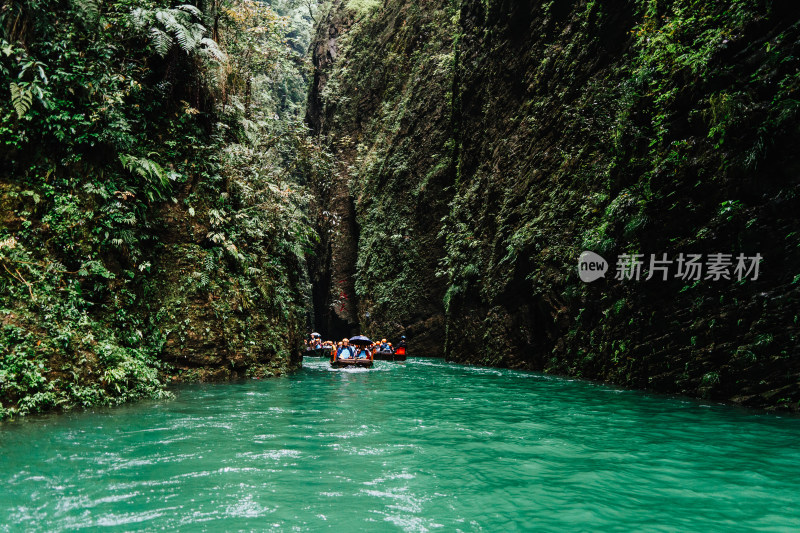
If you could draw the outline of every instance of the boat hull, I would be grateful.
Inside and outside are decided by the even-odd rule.
[[[368,359],[347,359],[343,360],[339,360],[331,361],[331,366],[335,368],[346,368],[350,367],[365,368],[371,368],[373,365],[373,361]]]
[[[399,361],[406,361],[406,353],[379,352],[374,353],[374,360]]]

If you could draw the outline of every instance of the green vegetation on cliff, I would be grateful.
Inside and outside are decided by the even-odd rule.
[[[347,318],[382,336],[409,332],[419,324],[446,321],[446,356],[456,361],[533,369],[606,380],[626,385],[791,409],[800,408],[800,366],[798,362],[800,240],[797,222],[798,159],[793,144],[798,134],[800,11],[786,2],[759,0],[699,2],[637,0],[538,2],[414,2],[390,0],[357,13],[346,1],[337,4],[316,35],[315,64],[318,70],[310,101],[311,125],[345,159],[330,188],[345,186],[352,201],[356,240],[331,231],[329,249],[355,248],[351,265],[338,265],[340,272],[353,271],[356,307]],[[681,253],[762,255],[761,275],[757,281],[614,281],[615,258],[622,253],[665,254],[674,259]],[[587,286],[575,274],[581,251],[596,251],[612,262],[608,278]],[[342,199],[324,204],[328,212],[341,213]],[[337,293],[336,276],[317,295]],[[421,339],[422,353],[435,353],[427,339]]]
[[[216,379],[273,375],[294,368],[307,316],[326,334],[409,335],[413,354],[444,355],[456,361],[541,370],[763,406],[800,408],[798,349],[800,285],[796,139],[800,109],[800,9],[778,0],[459,1],[355,0],[303,1],[204,0],[181,5],[163,0],[5,0],[0,12],[0,417],[160,395],[169,379]],[[601,280],[585,285],[575,273],[583,249],[602,254],[614,265],[619,254],[761,254],[761,276],[756,280]]]
[[[442,301],[443,281],[431,277],[442,254],[438,234],[441,219],[447,212],[442,192],[452,180],[454,146],[450,129],[452,104],[453,42],[457,10],[454,2],[409,3],[391,2],[384,6],[336,3],[327,22],[321,25],[315,39],[315,61],[318,71],[309,106],[309,121],[316,133],[327,139],[340,164],[332,180],[314,184],[323,209],[336,215],[323,218],[317,268],[330,277],[330,286],[317,293],[318,328],[330,329],[337,315],[352,325],[360,324],[377,337],[405,333],[414,337],[416,348],[427,355],[441,355],[443,334]],[[317,284],[325,276],[317,273]]]
[[[229,0],[181,5],[159,0],[9,0],[0,6],[0,205],[0,418],[50,409],[118,403],[140,397],[161,395],[165,379],[203,379],[275,374],[294,367],[298,363],[295,353],[304,329],[307,285],[303,259],[315,236],[302,211],[310,198],[298,184],[315,170],[318,150],[307,140],[300,115],[307,67],[300,52],[307,47],[312,16],[306,3],[274,2],[274,7],[244,0]]]

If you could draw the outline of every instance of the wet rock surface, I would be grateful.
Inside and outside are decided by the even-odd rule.
[[[320,26],[315,55],[321,81],[312,88],[309,122],[343,158],[329,193],[319,193],[320,208],[350,218],[342,194],[353,200],[357,236],[333,233],[321,244],[344,262],[330,279],[316,275],[317,295],[333,294],[336,281],[351,271],[357,302],[344,314],[323,304],[318,310],[385,334],[416,333],[419,349],[432,352],[445,327],[445,357],[461,362],[532,369],[757,406],[797,409],[800,398],[800,354],[798,350],[800,239],[796,223],[798,178],[796,80],[799,12],[782,4],[763,9],[742,6],[681,9],[677,1],[652,5],[639,1],[525,3],[504,1],[420,4],[391,0],[366,15],[350,14],[342,4],[335,5],[328,25]],[[619,254],[676,258],[682,253],[763,256],[758,280],[674,279],[646,281],[648,264],[640,281],[613,279]],[[598,253],[611,264],[607,277],[586,285],[577,275],[577,259],[585,249]],[[336,35],[336,53],[331,53],[330,36]]]

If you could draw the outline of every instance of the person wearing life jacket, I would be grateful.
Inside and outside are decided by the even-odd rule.
[[[368,359],[370,358],[370,354],[368,346],[359,346],[357,349],[357,354],[356,358],[359,359]]]
[[[387,343],[387,339],[381,339],[380,343],[379,350],[383,352],[391,352],[391,346]]]
[[[405,336],[401,336],[397,346],[393,348],[393,352],[397,355],[405,357],[407,355],[407,351],[406,338]]]
[[[341,348],[337,351],[337,359],[353,359],[355,356],[355,352],[349,344],[349,340],[346,338],[342,340],[342,344]]]

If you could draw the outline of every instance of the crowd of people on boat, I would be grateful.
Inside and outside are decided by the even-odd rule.
[[[314,336],[312,335],[310,339],[305,339],[305,347],[306,351],[315,350],[324,348],[332,346],[332,341],[322,341],[321,337]]]
[[[332,358],[339,359],[372,359],[375,353],[379,352],[384,353],[395,353],[396,349],[405,348],[406,344],[405,336],[401,336],[397,348],[385,338],[375,342],[369,341],[364,336],[365,343],[351,343],[351,339],[345,338],[338,342],[330,341],[323,341],[319,334],[311,334],[309,339],[305,341],[306,351],[317,350],[329,350]]]

